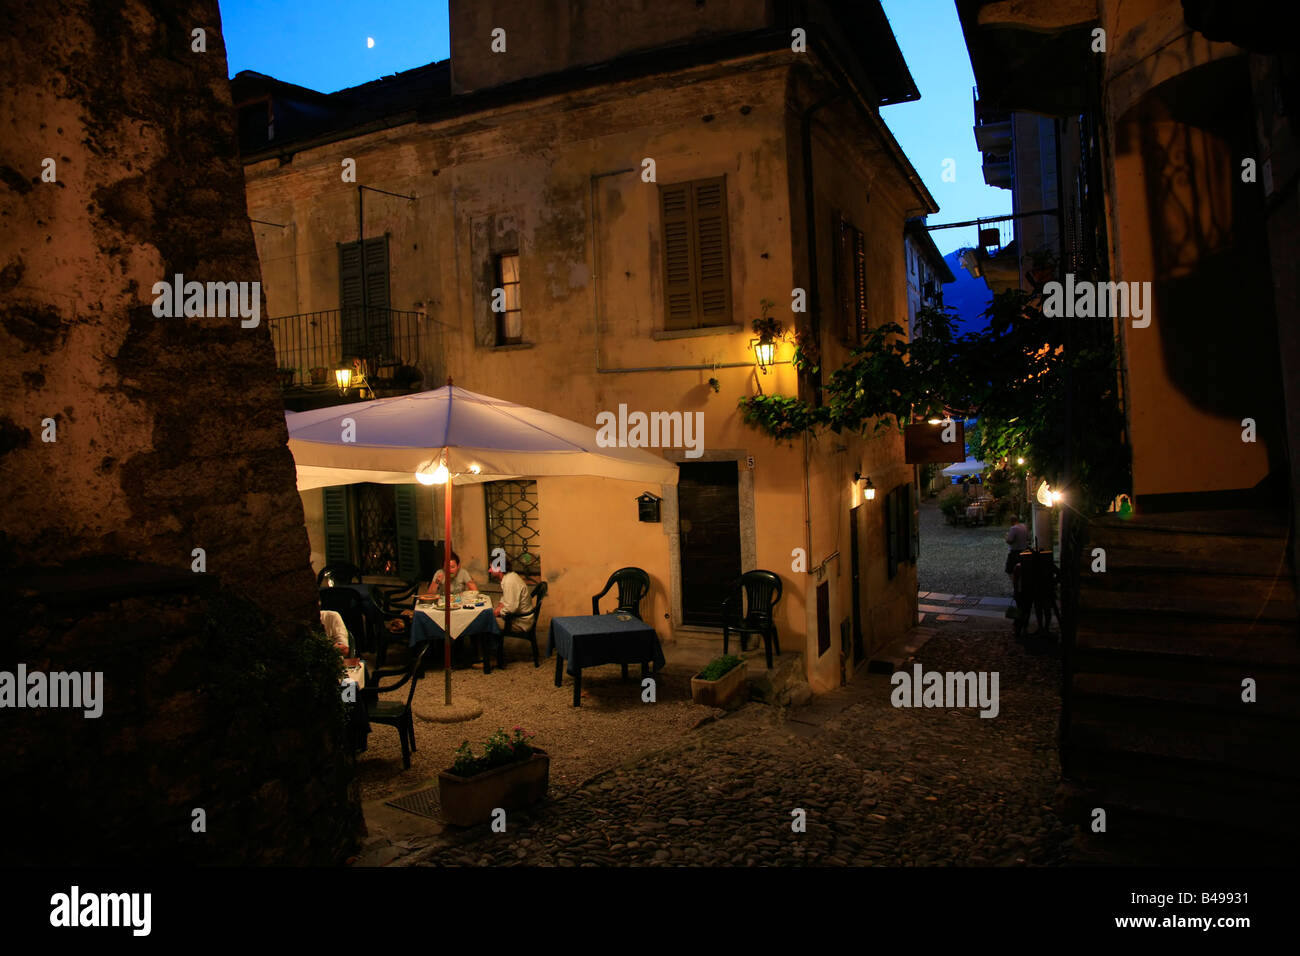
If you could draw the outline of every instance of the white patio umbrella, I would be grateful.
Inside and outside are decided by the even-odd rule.
[[[445,499],[444,594],[445,704],[451,704],[450,621],[451,485],[528,476],[588,476],[676,485],[678,474],[676,466],[653,454],[635,448],[601,447],[595,430],[553,414],[454,387],[449,379],[446,388],[298,413],[286,412],[290,449],[297,466],[299,490],[357,482],[447,484]]]
[[[944,468],[941,473],[945,476],[951,477],[978,474],[984,473],[987,469],[983,462],[966,459],[966,461],[950,465]]]

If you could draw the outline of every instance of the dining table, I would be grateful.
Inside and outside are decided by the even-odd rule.
[[[473,638],[481,654],[485,674],[491,674],[491,649],[494,644],[500,652],[501,644],[501,632],[494,615],[491,598],[479,592],[466,592],[461,595],[454,595],[450,619],[451,639],[456,642],[462,638]],[[439,599],[432,601],[417,600],[410,628],[409,643],[413,647],[425,641],[441,641],[444,637],[445,608]]]
[[[573,707],[581,707],[581,675],[584,668],[613,663],[621,664],[624,679],[628,676],[627,668],[630,663],[640,663],[642,678],[647,677],[647,666],[653,663],[656,674],[665,664],[663,650],[655,629],[635,616],[625,613],[551,618],[547,652],[556,654],[555,686],[561,687],[565,669],[573,679]]]

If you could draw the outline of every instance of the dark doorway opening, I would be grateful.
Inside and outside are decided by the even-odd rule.
[[[728,589],[741,575],[740,527],[737,462],[733,461],[680,463],[678,498],[683,624],[697,626],[722,627],[722,603],[728,595]]]

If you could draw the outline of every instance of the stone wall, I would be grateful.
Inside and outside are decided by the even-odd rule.
[[[335,677],[294,657],[312,653],[305,629],[317,611],[308,544],[266,322],[234,315],[157,318],[153,285],[182,274],[188,282],[260,282],[236,147],[224,49],[216,0],[108,5],[88,0],[38,5],[0,2],[0,296],[0,368],[7,385],[0,420],[0,571],[10,595],[0,639],[0,670],[103,671],[106,709],[98,720],[62,712],[0,709],[0,763],[23,768],[23,801],[76,788],[57,803],[94,796],[100,819],[129,821],[120,825],[77,824],[78,855],[51,854],[47,861],[110,857],[114,847],[137,847],[143,859],[324,861],[338,858],[359,821],[344,778],[321,771],[339,764],[339,734],[308,707],[275,709],[275,725],[253,726],[242,718],[273,704],[256,695]],[[209,846],[185,848],[176,838],[175,812],[196,802],[228,825],[209,831]],[[240,606],[246,658],[236,670],[220,664],[227,617]],[[155,571],[119,581],[109,598],[93,582],[125,562],[148,563]],[[37,799],[26,821],[63,836],[69,821]],[[150,581],[169,572],[189,580],[187,597],[160,596]],[[78,613],[52,621],[64,586],[79,589]],[[195,549],[203,549],[204,574],[194,574]],[[34,574],[44,585],[18,590]]]

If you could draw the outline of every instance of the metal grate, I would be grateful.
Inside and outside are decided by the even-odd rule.
[[[387,806],[429,818],[441,820],[441,811],[438,786],[430,788],[406,795],[386,802]]]
[[[372,484],[361,484],[356,486],[356,502],[358,529],[358,553],[363,574],[396,574],[398,569],[396,509],[395,492],[392,486]]]
[[[517,572],[524,575],[537,576],[541,571],[540,552],[539,512],[536,482],[529,480],[486,482],[485,494],[488,550],[490,555],[497,548],[503,549]]]

